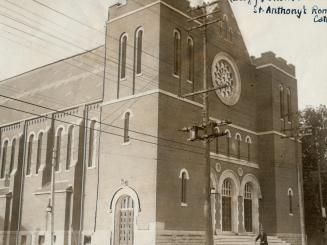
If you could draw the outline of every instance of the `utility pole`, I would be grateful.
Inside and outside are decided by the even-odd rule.
[[[232,122],[224,121],[220,123],[210,122],[209,117],[209,111],[208,92],[223,88],[224,86],[219,86],[211,88],[208,88],[207,73],[207,30],[208,26],[215,23],[219,21],[218,19],[208,22],[207,18],[211,15],[218,12],[218,10],[214,11],[210,13],[207,12],[207,7],[214,5],[218,3],[218,1],[213,1],[215,2],[208,3],[189,10],[189,12],[199,11],[203,12],[201,14],[193,18],[189,18],[189,22],[194,22],[198,24],[197,26],[194,26],[187,30],[191,32],[200,28],[202,32],[203,50],[203,90],[196,92],[187,94],[181,97],[187,97],[196,95],[203,94],[203,108],[202,115],[203,117],[201,125],[194,125],[188,128],[181,129],[181,131],[190,132],[191,136],[189,141],[193,141],[198,140],[204,141],[205,149],[205,180],[204,191],[205,195],[204,210],[205,223],[206,227],[205,234],[205,239],[206,245],[213,245],[213,229],[212,225],[211,202],[211,195],[210,186],[211,182],[210,173],[211,175],[210,166],[210,140],[213,138],[223,136],[226,134],[222,133],[218,133],[213,129],[219,125],[224,125],[229,124]],[[203,130],[203,134],[201,137],[199,134],[199,130]]]
[[[321,173],[325,171],[321,171],[321,156],[325,157],[325,154],[321,154],[321,152],[319,152],[319,147],[323,146],[321,145],[326,145],[327,142],[326,141],[327,138],[325,138],[324,142],[320,142],[322,141],[318,139],[318,131],[319,129],[323,131],[327,130],[326,129],[323,124],[323,127],[321,128],[315,128],[314,131],[314,146],[317,163],[318,186],[319,196],[320,208],[321,218],[323,222],[322,223],[324,226],[324,234],[326,234],[327,232],[326,230],[327,226],[326,214],[326,210],[324,206],[323,192],[322,187],[322,182]],[[323,150],[326,151],[326,150],[327,149]]]
[[[298,118],[299,114],[297,111],[295,114],[294,127],[293,127],[289,130],[287,130],[284,126],[283,130],[285,134],[286,131],[291,131],[291,135],[287,136],[281,138],[293,138],[294,140],[295,158],[297,177],[297,185],[299,200],[300,217],[301,237],[302,245],[306,245],[306,233],[305,228],[304,207],[303,180],[302,167],[301,160],[299,160],[299,142],[303,137],[312,135],[312,128],[310,127],[300,127],[298,124]],[[287,114],[284,120],[284,121],[287,120]]]
[[[46,209],[46,210],[50,215],[50,240],[51,238],[50,244],[53,245],[54,243],[54,236],[55,238],[54,231],[54,217],[55,197],[55,180],[56,162],[57,160],[55,142],[55,122],[54,124],[55,119],[55,115],[53,112],[52,116],[51,121],[52,119],[53,141],[53,148],[51,166],[51,183],[50,198],[49,203]]]
[[[51,214],[50,212],[51,218],[51,245],[55,244],[54,243],[54,216],[55,198],[55,175],[56,157],[56,153],[54,149],[53,153],[52,166],[51,184]],[[55,147],[54,148],[55,150]]]

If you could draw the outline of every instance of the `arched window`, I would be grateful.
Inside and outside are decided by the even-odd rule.
[[[226,15],[224,15],[223,20],[223,24],[224,38],[227,39],[228,39],[229,30],[228,27],[228,19]]]
[[[229,179],[225,179],[223,183],[222,192],[222,196],[231,197],[232,195],[232,188],[231,183]]]
[[[186,169],[182,169],[180,173],[179,177],[181,180],[181,201],[182,205],[188,204],[187,203],[187,180],[189,179],[189,175]]]
[[[241,136],[240,134],[236,134],[236,138],[235,136],[237,143],[237,158],[240,159],[241,157],[241,139],[242,141]]]
[[[127,50],[127,35],[126,33],[122,35],[120,39],[119,59],[119,78],[122,79],[126,78],[126,68]]]
[[[68,130],[67,147],[67,153],[66,166],[66,170],[69,170],[71,165],[72,157],[73,153],[72,155],[74,149],[73,148],[73,139],[74,125],[71,125]]]
[[[229,130],[225,130],[225,133],[227,133],[226,136],[226,152],[227,156],[230,156],[230,142],[231,134]]]
[[[135,42],[136,40],[135,49],[135,54],[136,70],[136,74],[141,74],[142,72],[142,58],[143,40],[143,30],[142,28],[138,28],[135,33]]]
[[[11,149],[11,157],[10,164],[9,173],[11,174],[14,168],[15,161],[16,149],[16,139],[13,139]]]
[[[187,41],[188,51],[187,49],[188,55],[188,67],[187,80],[191,82],[195,81],[194,80],[194,43],[192,38],[190,37],[188,37]]]
[[[41,164],[42,152],[42,147],[43,133],[41,133],[43,132],[39,133],[38,139],[37,154],[36,170],[36,174],[38,174]]]
[[[292,111],[291,96],[291,92],[289,88],[287,90],[287,117],[289,122],[291,122],[292,115]]]
[[[32,135],[34,134],[30,135],[28,142],[27,158],[26,175],[30,175],[31,173],[31,168],[33,156],[33,147],[34,139],[34,135]]]
[[[251,159],[251,146],[252,142],[250,137],[248,136],[246,137],[247,151],[247,158],[249,162]]]
[[[233,39],[233,31],[231,27],[229,30],[229,39],[232,43]]]
[[[59,128],[58,132],[57,130],[56,141],[56,147],[55,164],[56,162],[55,166],[55,170],[56,172],[60,171],[61,154],[61,150],[62,138],[63,128]]]
[[[218,23],[218,28],[220,29],[218,29],[220,37],[221,36],[223,36],[223,21],[220,20]]]
[[[215,151],[217,155],[219,152],[219,137],[216,137],[215,147]],[[216,127],[215,130],[217,131],[214,131],[218,134],[220,131],[219,127]]]
[[[289,189],[288,191],[289,205],[289,214],[292,215],[293,213],[293,193],[292,189]]]
[[[0,177],[1,179],[5,177],[6,166],[7,162],[7,153],[8,147],[8,143],[7,139],[4,143],[2,151],[2,163]]]
[[[181,36],[180,31],[175,29],[174,32],[174,75],[179,76],[180,76],[181,62]]]
[[[95,154],[94,153],[96,148],[95,145],[95,125],[96,121],[94,120],[92,120],[90,124],[89,133],[89,154],[88,163],[88,167],[92,167],[93,166],[94,158]]]
[[[130,141],[129,132],[130,116],[130,112],[126,112],[124,116],[124,143],[126,143]]]
[[[280,116],[283,120],[285,115],[284,110],[284,89],[282,85],[280,85],[279,89],[280,97],[279,95],[280,99]]]

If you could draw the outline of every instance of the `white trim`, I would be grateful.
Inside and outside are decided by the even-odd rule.
[[[243,166],[247,166],[248,167],[259,169],[259,165],[257,163],[253,162],[249,162],[245,160],[240,159],[232,157],[229,157],[221,154],[217,154],[213,152],[210,152],[210,158],[222,161],[224,161],[235,164]]]
[[[177,13],[183,16],[188,19],[189,19],[192,17],[172,6],[163,1],[159,0],[155,2],[154,2],[127,13],[112,19],[112,20],[107,21],[107,23],[111,23],[115,21],[119,20],[123,18],[131,15],[141,11],[145,9],[153,6],[160,3]],[[202,23],[194,19],[194,21],[195,23],[200,24]]]
[[[182,174],[185,173],[186,173],[186,179],[189,180],[190,178],[189,179],[189,174],[187,170],[187,169],[184,168],[180,170],[179,178],[182,179]]]
[[[202,108],[203,106],[202,104],[185,98],[180,97],[170,92],[159,89],[152,89],[154,90],[149,90],[139,94],[123,97],[125,98],[116,99],[102,103],[101,106],[104,106],[122,102],[125,101],[141,97],[158,93],[166,95],[174,98],[179,100],[199,107]],[[233,128],[238,129],[245,132],[250,133],[257,136],[267,135],[271,134],[275,134],[281,136],[286,136],[286,135],[277,131],[268,131],[256,132],[252,130],[233,124],[228,125]],[[211,120],[220,121],[222,121],[218,119],[213,117],[210,117]]]
[[[229,138],[233,137],[232,136],[231,131],[229,129],[225,129],[225,131],[224,132],[228,134],[226,136]]]
[[[135,10],[131,11],[127,13],[112,19],[108,21],[107,22],[107,23],[111,23],[118,20],[128,16],[134,14],[143,10],[157,4],[161,2],[160,0],[155,2],[154,2],[144,6]]]
[[[272,67],[280,71],[286,75],[296,80],[297,78],[289,73],[283,70],[275,65],[271,63],[263,65],[260,66],[257,66],[256,69],[260,69],[268,67]]]
[[[241,142],[242,141],[242,137],[240,133],[237,132],[235,135],[235,140],[238,140],[238,137],[237,139],[238,135]]]
[[[253,143],[251,138],[248,134],[245,138],[245,142],[251,144]]]
[[[288,188],[288,193],[287,191],[288,197],[290,194],[293,198],[293,192],[292,188]]]

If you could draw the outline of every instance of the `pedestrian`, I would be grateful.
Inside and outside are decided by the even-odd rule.
[[[264,230],[262,224],[260,228],[260,233],[258,235],[255,240],[256,243],[260,238],[260,245],[268,245],[267,235]]]

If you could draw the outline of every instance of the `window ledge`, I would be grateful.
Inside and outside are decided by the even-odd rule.
[[[188,204],[187,203],[183,203],[182,201],[181,206],[182,207],[188,207]]]
[[[123,146],[130,145],[131,143],[131,141],[126,142],[122,143]]]
[[[125,78],[121,78],[120,77],[119,82],[126,81],[127,79],[127,77],[123,77]]]
[[[289,216],[293,216],[293,213],[289,213]]]
[[[177,78],[178,80],[180,77],[181,76],[173,73],[173,75],[172,73],[173,77]]]
[[[193,81],[187,79],[186,81],[188,82],[186,83],[193,84]]]
[[[141,73],[136,73],[136,77],[144,76],[143,75],[142,71]]]
[[[92,166],[86,168],[89,170],[96,169],[96,168],[95,164],[92,164]]]

